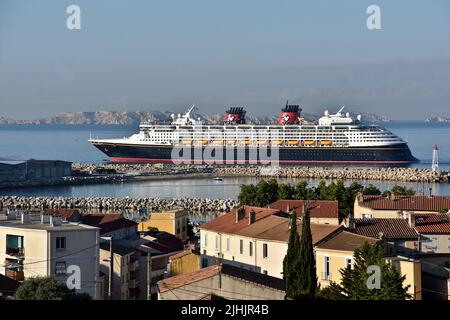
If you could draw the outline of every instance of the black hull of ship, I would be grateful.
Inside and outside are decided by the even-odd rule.
[[[270,164],[270,148],[246,147],[200,146],[181,146],[174,152],[174,146],[118,144],[92,142],[97,148],[110,157],[112,161],[125,162],[184,163],[196,163],[249,164]],[[381,166],[406,166],[419,162],[411,153],[409,148],[406,144],[378,147],[351,147],[347,148],[333,147],[278,147],[278,164],[283,165],[358,165]],[[210,152],[214,148],[218,150],[223,149],[221,157],[219,151]],[[218,158],[223,160],[218,162]],[[172,157],[173,152],[176,156]]]

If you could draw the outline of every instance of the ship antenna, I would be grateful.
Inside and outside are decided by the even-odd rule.
[[[346,106],[342,106],[340,110],[339,108],[339,112],[338,110],[337,114],[341,114],[341,113],[345,107]]]

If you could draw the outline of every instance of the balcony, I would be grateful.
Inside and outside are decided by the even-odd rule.
[[[24,281],[24,271],[20,271],[12,269],[6,269],[5,272],[5,276],[15,280],[18,281]]]
[[[331,273],[323,272],[321,274],[321,280],[328,281],[330,281],[332,277]]]
[[[23,247],[7,247],[6,250],[6,255],[19,259],[24,259],[25,257],[25,251]]]
[[[128,266],[129,271],[132,272],[137,271],[139,268],[139,261],[137,260],[133,260],[135,261],[130,261],[129,265]]]

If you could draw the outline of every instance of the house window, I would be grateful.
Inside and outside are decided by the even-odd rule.
[[[240,240],[240,254],[243,254],[243,240]]]
[[[329,256],[325,256],[324,259],[324,270],[322,275],[322,279],[325,280],[329,280],[330,278],[330,258]]]
[[[365,213],[364,215],[364,213],[360,216],[362,216],[362,219],[372,219],[372,214],[370,213]]]
[[[208,245],[208,240],[207,242],[208,238],[207,233],[205,233],[204,236],[204,246],[207,247]]]
[[[219,248],[219,237],[217,234],[215,237],[215,249],[218,250]]]
[[[346,258],[346,267],[347,269],[351,269],[352,267],[352,259],[350,258]]]
[[[65,275],[66,273],[66,262],[56,262],[55,267],[55,274],[58,275]]]
[[[267,258],[268,256],[268,246],[265,242],[263,245],[263,258]]]
[[[62,250],[66,249],[66,237],[56,237],[56,249],[58,250]]]
[[[226,241],[226,250],[229,251],[230,249],[230,238],[227,238]]]
[[[250,240],[249,245],[249,256],[252,256],[253,254],[253,244]]]

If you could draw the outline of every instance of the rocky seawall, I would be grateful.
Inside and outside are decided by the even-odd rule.
[[[238,206],[238,201],[233,199],[196,199],[182,198],[174,199],[152,198],[121,198],[99,197],[88,197],[84,198],[72,197],[34,197],[12,196],[2,196],[0,199],[0,211],[7,208],[15,210],[24,210],[37,211],[49,208],[58,208],[77,209],[83,211],[109,212],[109,213],[126,211],[135,212],[150,212],[180,208],[188,209],[191,213],[219,213],[228,212],[232,209]]]
[[[162,175],[205,174],[221,176],[245,176],[268,177],[296,178],[309,179],[362,180],[394,181],[403,182],[438,182],[449,183],[449,172],[434,172],[430,169],[418,168],[399,168],[349,167],[319,167],[295,166],[277,167],[250,165],[233,165],[223,166],[201,165],[186,165],[178,166],[167,164],[132,164],[110,163],[97,164],[73,164],[74,170],[90,174],[100,169],[111,169],[119,173],[130,173],[144,175]]]

